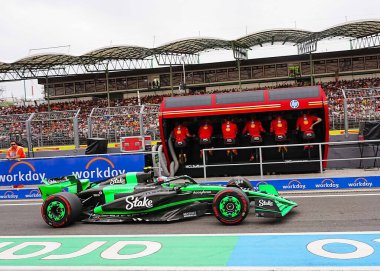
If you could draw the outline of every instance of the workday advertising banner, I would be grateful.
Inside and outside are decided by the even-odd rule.
[[[61,157],[49,158],[27,159],[23,159],[19,161],[14,161],[0,160],[0,186],[21,185],[31,185],[40,184],[43,179],[48,178],[59,177],[67,175],[74,175],[80,179],[90,179],[90,181],[95,181],[132,171],[142,171],[144,167],[144,154],[116,154],[114,155],[80,156],[72,157]]]

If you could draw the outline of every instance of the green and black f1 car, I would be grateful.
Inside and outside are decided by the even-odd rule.
[[[298,205],[294,202],[281,197],[272,185],[261,184],[256,191],[247,179],[240,177],[236,177],[229,181],[227,186],[199,184],[188,176],[183,176],[168,178],[164,177],[154,178],[153,173],[131,172],[92,184],[88,179],[79,180],[72,176],[47,180],[39,188],[44,202],[41,208],[42,217],[49,226],[56,227],[63,227],[79,220],[86,222],[115,222],[138,221],[175,221],[213,213],[221,223],[230,225],[239,224],[245,219],[250,209],[250,203],[254,201],[254,210],[257,217],[284,217],[293,208]]]

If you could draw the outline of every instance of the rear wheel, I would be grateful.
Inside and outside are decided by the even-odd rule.
[[[82,208],[82,204],[79,198],[74,194],[66,192],[62,192],[53,195],[48,198],[43,204],[41,208],[41,213],[44,220],[47,224],[53,227],[64,227],[69,225],[76,221],[79,217],[81,213]]]
[[[248,179],[240,176],[238,176],[233,178],[227,183],[227,187],[236,187],[246,189],[254,190],[254,188]]]
[[[250,208],[249,200],[246,194],[238,188],[233,187],[229,187],[217,193],[213,201],[213,210],[214,214],[219,221],[224,224],[229,225],[235,225],[241,223],[249,213],[249,206]]]

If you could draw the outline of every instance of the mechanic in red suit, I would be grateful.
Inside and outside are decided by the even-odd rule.
[[[312,115],[311,115],[309,111],[305,112],[303,112],[298,118],[296,124],[296,129],[297,131],[301,131],[302,135],[302,139],[304,139],[304,134],[308,133],[312,133],[314,136],[314,132],[313,128],[314,126],[322,121],[322,119],[316,116]],[[310,146],[305,146],[304,149],[306,149]]]
[[[211,139],[213,132],[213,127],[209,120],[205,120],[200,126],[198,130],[198,135],[200,142],[207,142],[209,143],[202,145],[205,146],[209,146],[211,143]],[[202,157],[203,151],[202,153],[202,148],[200,151],[200,157]],[[212,150],[210,150],[208,151],[209,155],[212,155]]]
[[[235,143],[231,144],[234,145],[236,144],[236,138],[238,131],[237,125],[229,118],[228,118],[223,122],[222,127],[222,133],[223,139],[225,143],[231,140]],[[233,154],[237,155],[238,153],[236,149],[232,149]],[[231,150],[227,150],[227,155],[229,155]]]
[[[261,139],[261,133],[265,132],[265,131],[260,120],[256,119],[257,118],[253,115],[252,114],[251,119],[246,124],[242,132],[243,136],[246,132],[251,138],[258,137]],[[251,151],[250,159],[248,160],[252,161],[254,160],[254,156],[252,152]]]
[[[287,136],[286,136],[288,129],[287,121],[284,119],[283,119],[281,115],[279,115],[271,121],[270,130],[270,132],[275,134],[275,137],[283,137],[285,140]],[[278,151],[280,152],[282,148],[283,148],[286,153],[287,151],[287,147],[285,146],[283,147],[279,147]]]
[[[173,130],[173,134],[175,141],[175,146],[178,148],[183,148],[184,150],[183,156],[185,161],[187,160],[187,156],[186,152],[187,146],[187,139],[192,136],[189,132],[188,128],[183,124],[179,123],[176,123],[176,125]]]

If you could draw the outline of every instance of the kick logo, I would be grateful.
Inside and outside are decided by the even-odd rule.
[[[86,165],[84,171],[76,171],[71,173],[76,176],[79,179],[89,179],[92,181],[105,178],[110,178],[125,173],[125,172],[124,168],[123,170],[115,169],[115,166],[112,161],[111,162],[108,158],[102,157],[95,157],[90,160]],[[97,163],[103,163],[109,164],[107,168],[97,166],[96,165],[94,169],[90,170],[91,165],[98,161],[102,161]]]
[[[8,173],[9,174],[1,174],[0,177],[0,182],[6,182],[10,183],[38,181],[42,181],[45,177],[46,173],[37,173],[35,167],[30,163],[26,161],[18,161],[20,162],[13,163],[11,167],[9,168]],[[18,168],[21,166],[21,169]],[[20,170],[16,170],[16,168],[18,169]]]

